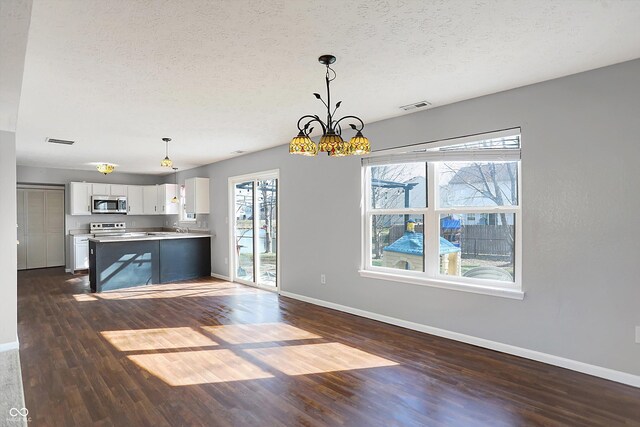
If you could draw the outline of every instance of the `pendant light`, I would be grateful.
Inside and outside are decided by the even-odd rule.
[[[165,158],[161,161],[161,166],[171,168],[173,164],[173,161],[169,158],[168,153],[168,144],[171,140],[171,138],[162,138],[162,139],[165,143],[166,154]]]
[[[371,150],[369,140],[362,134],[365,124],[359,117],[348,115],[335,121],[334,116],[342,101],[336,103],[332,112],[331,105],[330,82],[336,78],[336,74],[330,65],[336,62],[336,57],[332,55],[322,55],[318,59],[320,63],[326,66],[326,73],[325,78],[327,93],[327,99],[325,103],[320,94],[314,92],[315,97],[323,103],[327,110],[326,123],[317,115],[305,115],[300,118],[297,125],[299,132],[290,142],[289,150],[290,154],[297,154],[307,156],[314,156],[319,152],[327,152],[329,156],[338,157],[368,154]],[[341,123],[343,120],[350,121],[349,125],[357,134],[348,141],[343,141]],[[322,134],[318,146],[309,136],[314,128],[310,126],[314,122],[322,128]]]
[[[171,168],[174,170],[174,174],[176,189],[176,193],[172,199],[171,198],[171,203],[178,203],[179,199],[178,200],[178,195],[180,191],[177,180],[177,172],[178,168],[176,167]]]

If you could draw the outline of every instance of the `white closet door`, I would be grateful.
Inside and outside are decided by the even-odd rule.
[[[25,201],[26,205],[27,241],[27,268],[41,268],[47,266],[46,252],[47,253],[45,210],[45,190],[27,190]]]
[[[64,265],[65,261],[64,238],[64,195],[63,191],[57,190],[46,190],[45,195],[46,234],[46,257],[47,267],[60,266]]]
[[[27,268],[27,252],[26,229],[25,204],[25,190],[19,189],[17,191],[17,243],[18,241],[17,250],[17,261],[18,259],[17,267],[19,271]]]

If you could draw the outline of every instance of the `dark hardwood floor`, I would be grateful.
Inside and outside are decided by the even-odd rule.
[[[239,426],[498,426],[561,425],[594,426],[640,425],[640,390],[571,371],[333,311],[244,286],[208,279],[91,295],[86,276],[70,276],[58,268],[19,272],[18,297],[20,351],[27,409],[33,426],[109,426],[166,425]]]

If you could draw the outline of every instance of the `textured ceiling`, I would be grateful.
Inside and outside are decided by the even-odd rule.
[[[74,1],[34,0],[17,128],[19,164],[91,169],[90,162],[105,161],[119,164],[121,172],[164,173],[158,163],[165,153],[161,137],[173,137],[169,153],[181,169],[231,157],[234,150],[254,151],[286,143],[296,133],[295,122],[302,113],[321,113],[321,105],[311,94],[324,91],[324,72],[316,57],[327,52],[339,57],[335,66],[338,76],[332,87],[335,100],[343,99],[342,114],[357,114],[369,122],[402,114],[398,106],[425,99],[437,106],[640,57],[640,1],[530,0],[518,1],[424,0],[278,1],[270,0],[184,1],[78,0]],[[45,143],[46,137],[78,140],[74,146],[58,146]]]

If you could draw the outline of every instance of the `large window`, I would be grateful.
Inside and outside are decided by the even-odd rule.
[[[362,275],[384,279],[518,298],[523,296],[521,282],[521,248],[520,135],[518,129],[496,133],[445,141],[382,152],[363,159],[365,200],[363,212],[363,262]]]

